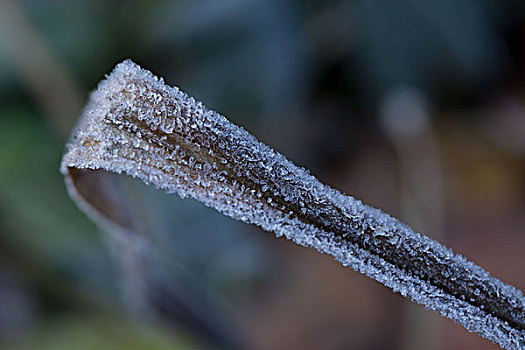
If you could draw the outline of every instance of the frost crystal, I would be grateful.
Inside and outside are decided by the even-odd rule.
[[[336,260],[380,282],[410,299],[440,313],[466,328],[508,349],[525,349],[525,299],[520,291],[491,276],[488,272],[437,242],[416,232],[396,219],[384,213],[321,183],[304,169],[296,166],[271,148],[259,142],[250,134],[221,115],[208,109],[175,87],[166,86],[162,80],[127,59],[118,65],[92,95],[62,161],[61,168],[71,194],[83,209],[103,225],[124,226],[127,221],[103,191],[97,190],[97,181],[87,180],[99,170],[128,174],[171,193],[177,193],[182,197],[190,196],[236,219],[259,226],[295,242],[333,256]]]

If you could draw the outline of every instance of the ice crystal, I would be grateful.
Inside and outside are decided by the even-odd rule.
[[[229,122],[225,117],[205,107],[175,87],[169,87],[159,78],[127,59],[118,65],[92,95],[64,156],[61,167],[71,194],[85,211],[104,225],[124,225],[125,221],[110,207],[103,193],[96,196],[79,181],[97,170],[129,174],[170,193],[177,193],[182,197],[190,196],[236,219],[259,226],[295,242],[333,256],[338,261],[380,282],[404,296],[433,310],[505,348],[525,348],[525,299],[521,291],[491,276],[488,272],[437,242],[416,232],[396,219],[320,182],[306,170],[293,164],[282,155],[257,140],[242,128]]]

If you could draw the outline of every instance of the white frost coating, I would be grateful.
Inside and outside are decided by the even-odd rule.
[[[525,299],[521,291],[494,278],[487,272],[439,243],[417,233],[402,223],[377,209],[368,206],[321,183],[304,169],[296,166],[285,158],[221,115],[208,109],[176,88],[170,87],[150,72],[127,60],[117,66],[92,95],[62,161],[61,170],[70,185],[70,191],[83,208],[97,218],[104,217],[102,225],[112,221],[111,213],[105,213],[105,207],[82,197],[88,194],[75,189],[75,180],[83,169],[98,169],[131,175],[168,192],[195,198],[233,218],[254,224],[300,244],[331,255],[338,261],[380,282],[412,300],[440,313],[466,328],[508,349],[525,349]]]

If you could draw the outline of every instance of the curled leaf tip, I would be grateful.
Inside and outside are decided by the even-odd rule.
[[[60,164],[71,195],[84,210],[102,226],[127,230],[134,226],[133,221],[105,189],[107,172],[127,174],[168,192],[194,198],[233,218],[258,226],[300,244],[330,255],[340,262],[380,282],[410,299],[440,313],[466,328],[508,349],[525,349],[525,299],[519,290],[491,276],[488,272],[437,242],[416,232],[396,219],[322,183],[304,169],[295,165],[279,153],[257,140],[246,131],[174,87],[167,86],[162,79],[141,68],[129,59],[117,65],[92,94]]]

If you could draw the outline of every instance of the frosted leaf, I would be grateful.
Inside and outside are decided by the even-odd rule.
[[[221,115],[208,109],[176,88],[168,87],[162,80],[128,60],[118,65],[93,93],[63,158],[61,167],[71,195],[84,210],[102,226],[117,228],[127,224],[110,198],[101,191],[92,190],[98,183],[93,181],[86,187],[83,180],[100,170],[131,175],[170,193],[177,193],[182,197],[190,196],[231,217],[260,227],[300,244],[330,255],[340,262],[380,282],[404,296],[433,310],[505,348],[525,349],[525,299],[521,291],[491,276],[488,272],[437,242],[416,232],[395,218],[321,183],[304,169],[296,166],[280,154],[258,141],[242,128],[233,124]]]

